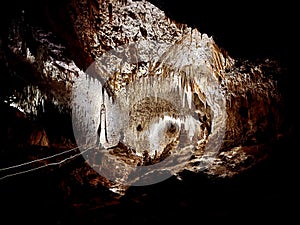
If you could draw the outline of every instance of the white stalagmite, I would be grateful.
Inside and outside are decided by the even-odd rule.
[[[78,146],[94,145],[98,140],[100,145],[92,151],[85,153],[85,148],[81,149],[86,160],[100,175],[119,184],[144,185],[161,181],[180,172],[184,169],[197,172],[206,169],[214,160],[221,146],[224,136],[234,143],[239,143],[241,137],[255,137],[255,132],[275,127],[269,123],[257,123],[265,118],[269,118],[267,113],[258,118],[252,116],[262,107],[267,111],[271,98],[273,105],[277,105],[277,97],[276,85],[262,71],[263,66],[255,67],[247,62],[242,65],[253,68],[249,72],[245,72],[235,64],[236,61],[219,49],[213,38],[185,25],[173,22],[159,9],[147,1],[126,1],[112,0],[95,6],[95,10],[89,10],[89,1],[71,4],[69,16],[76,41],[81,44],[80,49],[90,58],[85,61],[76,60],[84,65],[92,59],[96,59],[87,70],[83,71],[75,64],[72,58],[64,57],[64,46],[49,32],[36,27],[30,28],[31,38],[27,43],[26,29],[30,26],[22,20],[14,22],[9,36],[11,53],[21,58],[38,72],[30,82],[14,93],[13,105],[26,113],[37,114],[39,108],[50,103],[62,112],[72,111],[73,130]],[[255,102],[248,109],[248,118],[241,118],[239,104],[249,95]],[[107,9],[109,3],[113,9],[113,16]],[[31,42],[37,46],[37,50],[31,49]],[[100,137],[96,133],[100,123]],[[34,80],[43,81],[35,86]],[[22,45],[27,46],[23,53]],[[245,119],[249,119],[247,123],[242,123]],[[248,133],[242,133],[248,129]]]
[[[73,120],[76,125],[80,119],[79,127],[74,127],[75,135],[79,141],[87,138],[93,142],[93,131],[95,143],[97,137],[95,132],[100,122],[100,151],[104,154],[103,159],[110,161],[104,166],[95,168],[100,174],[112,180],[117,180],[129,184],[141,185],[145,184],[143,178],[159,172],[163,168],[171,174],[175,174],[183,169],[203,170],[212,162],[218,151],[225,133],[226,117],[226,100],[214,74],[214,68],[212,60],[213,48],[207,48],[208,45],[213,45],[212,39],[202,36],[197,30],[193,30],[172,46],[168,43],[141,40],[143,41],[121,46],[105,54],[95,62],[97,70],[91,70],[93,74],[87,73],[87,77],[98,77],[99,82],[93,83],[87,82],[83,79],[78,79],[73,90],[76,95],[73,102],[82,106],[82,111],[73,114]],[[109,145],[113,142],[122,144],[133,151],[132,153],[146,163],[157,160],[152,170],[147,167],[137,167],[117,160],[113,154],[108,154],[108,147],[120,148],[116,145]],[[195,98],[200,98],[204,106],[211,108],[211,113],[206,112],[211,128],[200,121],[199,111],[204,110],[194,103]],[[203,152],[193,158],[193,163],[198,162],[198,167],[189,167],[189,158],[197,151]],[[109,166],[124,168],[114,172],[113,176],[104,171],[111,171],[105,166]],[[129,71],[132,78],[128,80],[128,76],[119,72],[134,68],[137,64],[136,70]],[[139,53],[138,57],[132,57],[129,52],[130,49],[135,49],[135,55]],[[104,87],[104,106],[99,105],[103,98],[100,93]],[[165,176],[159,176],[151,182],[160,182]],[[86,117],[81,114],[87,109],[91,109]],[[207,143],[204,149],[199,147],[199,143]],[[90,100],[89,102],[79,100],[83,97]],[[208,135],[204,135],[207,130],[212,132]],[[109,101],[108,92],[113,100]],[[123,52],[128,52],[124,58]],[[134,61],[142,58],[144,61]],[[105,120],[109,121],[105,127]],[[171,154],[171,158],[165,156]],[[172,162],[182,162],[178,164]]]

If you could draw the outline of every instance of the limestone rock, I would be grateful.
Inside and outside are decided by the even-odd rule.
[[[18,108],[27,116],[41,119],[50,108],[71,118],[75,111],[76,120],[75,129],[86,132],[81,144],[96,143],[97,136],[96,131],[99,124],[99,105],[102,97],[107,110],[107,118],[111,124],[106,126],[109,133],[107,139],[113,143],[114,149],[103,156],[107,160],[104,169],[115,176],[121,176],[129,179],[132,166],[155,164],[167,158],[173,147],[178,145],[179,123],[194,129],[182,129],[182,138],[190,137],[191,143],[196,143],[193,148],[182,152],[174,152],[179,156],[180,169],[170,163],[165,165],[168,171],[175,170],[174,175],[179,175],[182,169],[197,173],[205,168],[204,173],[221,177],[230,177],[254,166],[267,155],[268,144],[273,143],[286,134],[284,103],[285,102],[279,88],[279,82],[286,71],[279,66],[278,62],[267,59],[260,61],[253,61],[232,58],[224,49],[220,48],[213,38],[204,33],[185,24],[173,21],[161,10],[147,1],[116,0],[108,1],[84,1],[68,0],[62,2],[58,10],[56,3],[46,2],[46,10],[39,14],[41,21],[32,20],[30,12],[25,10],[18,12],[7,28],[8,37],[1,36],[1,62],[5,67],[5,82],[14,86],[12,90],[2,85],[2,100]],[[89,180],[79,178],[95,172],[92,167],[103,168],[98,159],[101,153],[95,152],[85,155],[89,164],[83,164],[81,168],[73,169],[79,182],[84,181],[95,187],[99,184],[109,187],[113,190],[122,187],[122,181],[116,186],[104,178]],[[143,155],[143,150],[150,142],[139,142],[146,140],[147,132],[159,131],[162,135],[151,135],[153,142],[160,142],[166,132],[177,131],[163,140],[168,143],[162,148],[151,147],[147,154]],[[30,144],[45,146],[50,146],[44,129],[39,129],[31,133]],[[122,134],[117,128],[128,116],[130,123]],[[168,118],[168,123],[162,122],[158,119],[150,121],[148,117],[166,117],[172,114],[174,118]],[[152,97],[150,105],[147,91],[154,96],[164,96],[164,100],[155,102]],[[189,115],[180,121],[175,115],[181,110]],[[87,98],[78,100],[74,107],[74,92]],[[180,106],[180,110],[162,103],[166,99],[174,105]],[[123,119],[119,124],[113,122],[116,115]],[[161,110],[148,110],[152,103]],[[191,156],[187,163],[182,159]],[[115,160],[119,169],[113,168]],[[260,154],[252,154],[254,149]],[[217,147],[218,151],[208,150]],[[137,135],[145,137],[140,140]],[[139,96],[139,102],[134,100]],[[165,129],[166,123],[170,129]],[[162,115],[167,111],[168,115]]]

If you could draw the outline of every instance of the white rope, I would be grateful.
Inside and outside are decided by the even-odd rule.
[[[57,156],[65,154],[75,150],[79,148],[85,146],[83,145],[81,146],[80,146],[70,149],[67,150],[53,155],[31,161],[23,163],[17,165],[11,166],[4,168],[0,168],[0,171],[3,171],[19,167],[31,164],[37,162],[53,158]]]
[[[60,165],[67,161],[79,156],[91,149],[92,149],[97,145],[95,145],[82,151],[81,152],[64,159],[58,162],[49,163],[35,168],[27,169],[29,170],[24,170],[19,172],[13,173],[0,177],[0,180],[2,180],[6,178],[18,175],[23,174],[37,170],[47,167],[52,166]],[[53,156],[46,157],[42,159],[39,159],[29,162],[7,168],[15,168],[21,165],[27,165],[31,163],[40,161],[44,159],[47,159],[52,158],[58,155],[61,155],[72,150],[79,148],[80,147],[76,147],[76,148],[71,149],[61,153],[53,155]]]

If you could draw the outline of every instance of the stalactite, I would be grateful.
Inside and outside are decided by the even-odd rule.
[[[17,57],[19,64],[11,72],[11,76],[19,76],[30,84],[16,89],[11,98],[14,106],[29,114],[39,115],[45,113],[45,105],[51,104],[61,113],[72,112],[73,129],[79,146],[97,142],[97,130],[102,118],[106,117],[107,140],[102,139],[102,143],[111,143],[111,149],[107,148],[103,156],[107,162],[92,161],[95,168],[107,169],[117,177],[110,177],[123,182],[139,182],[139,178],[128,176],[132,172],[138,171],[138,165],[159,165],[164,162],[164,170],[177,175],[184,169],[199,172],[208,167],[223,147],[227,151],[244,151],[235,147],[245,145],[249,138],[253,139],[258,138],[260,131],[273,130],[274,136],[281,132],[281,118],[272,115],[273,111],[269,111],[269,105],[275,105],[282,100],[272,73],[277,77],[279,70],[263,67],[272,63],[268,60],[257,65],[253,62],[234,59],[224,50],[218,47],[213,38],[198,30],[176,22],[167,17],[165,13],[146,1],[120,1],[82,2],[71,0],[66,10],[55,18],[49,15],[51,32],[43,28],[29,24],[24,14],[13,20],[9,30],[8,49],[11,63]],[[249,103],[248,92],[252,100],[247,123],[243,123],[244,117],[238,113],[243,100]],[[172,165],[166,156],[170,153],[182,162],[192,153],[193,159],[185,164]],[[170,142],[172,135],[166,137],[165,132],[171,124],[180,130]],[[269,117],[274,118],[274,123],[259,122]],[[144,150],[148,151],[147,162],[143,162]],[[226,174],[235,174],[235,170],[228,167]],[[107,112],[100,114],[101,104],[105,106]],[[21,72],[30,67],[29,77]],[[57,29],[65,26],[71,26],[69,30]],[[116,165],[123,169],[117,171],[112,167]],[[215,164],[212,171],[216,172],[219,164]],[[149,171],[143,171],[145,177],[150,176]],[[93,157],[90,151],[87,156],[89,161]],[[234,140],[226,143],[226,149],[222,140]],[[183,149],[181,156],[177,146]],[[139,104],[141,109],[133,108]],[[161,172],[156,167],[154,172]],[[137,123],[142,121],[145,126]],[[32,35],[26,36],[26,32]]]

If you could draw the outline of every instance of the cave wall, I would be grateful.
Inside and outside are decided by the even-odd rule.
[[[104,53],[118,46],[143,38],[158,38],[163,41],[174,43],[182,38],[188,30],[188,25],[197,28],[201,32],[210,34],[220,49],[216,50],[225,56],[232,57],[236,60],[235,65],[229,68],[224,77],[220,79],[221,85],[227,88],[228,126],[225,148],[231,148],[239,144],[254,143],[262,141],[267,141],[289,129],[289,122],[285,124],[286,117],[281,115],[291,112],[289,99],[286,95],[285,85],[288,78],[286,69],[287,49],[286,45],[277,45],[279,36],[274,34],[274,26],[284,32],[286,28],[278,17],[279,6],[275,5],[271,15],[265,13],[266,9],[255,4],[233,8],[228,4],[228,10],[223,10],[223,5],[215,6],[204,4],[201,9],[193,6],[192,2],[185,2],[180,9],[179,2],[159,1],[150,1],[165,11],[151,11],[155,7],[149,7],[141,1],[141,8],[122,11],[129,1],[79,1],[65,0],[60,2],[31,0],[25,3],[17,1],[10,3],[17,6],[8,8],[10,13],[7,17],[2,14],[1,45],[1,68],[3,72],[2,92],[1,96],[4,101],[9,103],[17,101],[28,114],[32,114],[48,127],[50,134],[60,136],[54,125],[50,122],[54,117],[59,121],[68,121],[66,128],[68,135],[72,140],[69,102],[71,97],[72,79],[87,69],[90,64]],[[226,19],[224,23],[210,19],[211,15]],[[240,26],[233,25],[238,18],[243,21]],[[134,30],[123,30],[122,22]],[[265,29],[265,19],[269,19],[268,29]],[[9,99],[13,95],[18,99]],[[153,33],[153,26],[158,34]],[[162,33],[171,34],[163,37]],[[257,12],[253,18],[252,12]],[[144,17],[149,14],[150,18]]]

